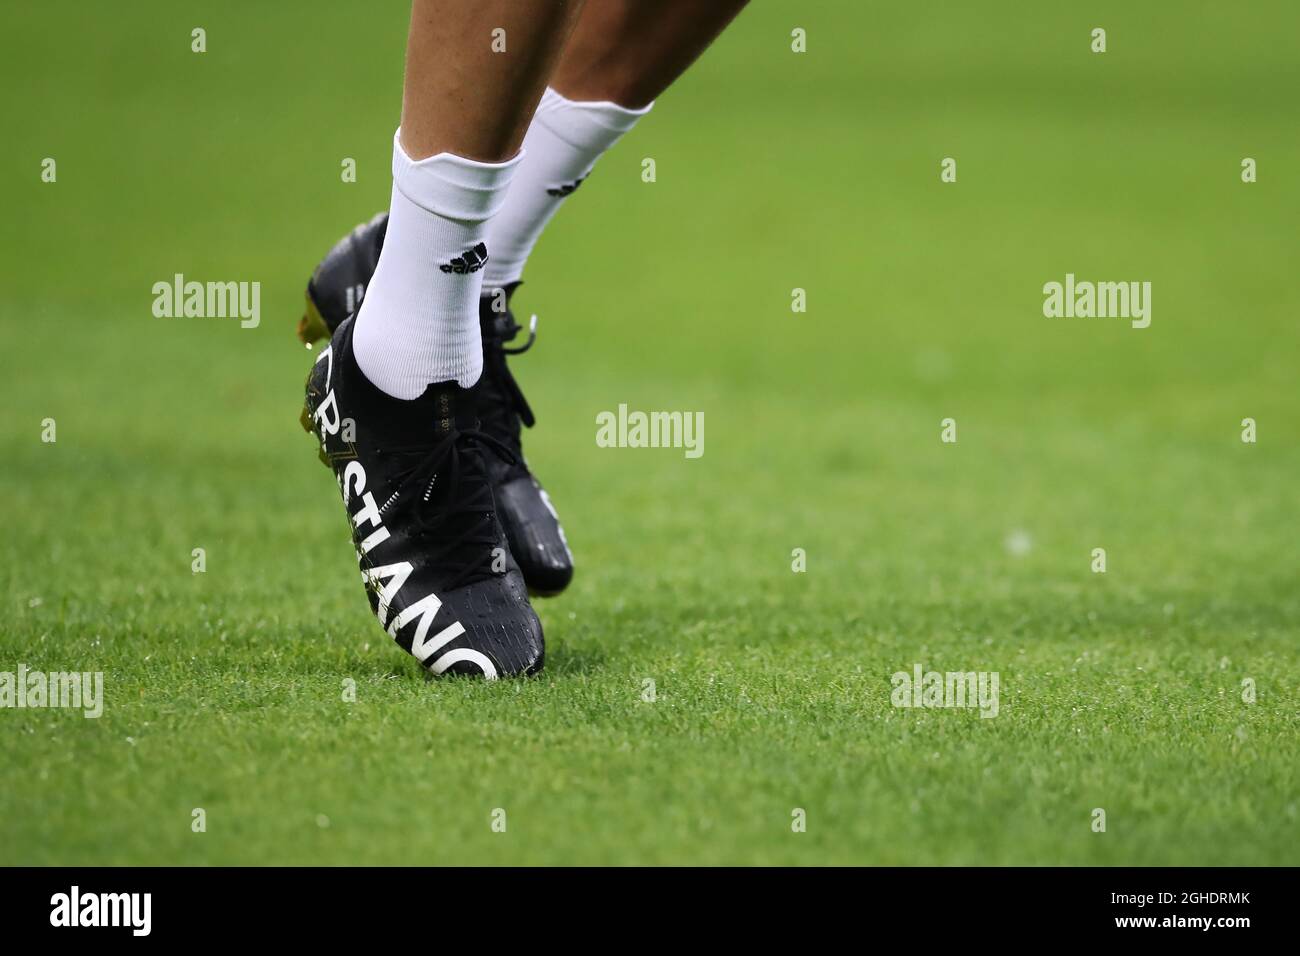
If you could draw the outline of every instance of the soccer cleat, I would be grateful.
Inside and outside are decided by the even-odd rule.
[[[388,222],[388,212],[380,212],[367,223],[360,224],[335,244],[316,268],[307,285],[305,312],[298,325],[298,336],[307,345],[330,337],[346,318],[358,309],[377,264]]]
[[[510,456],[490,456],[488,461],[494,493],[513,555],[521,566],[530,590],[538,596],[553,596],[564,590],[573,578],[573,559],[557,514],[545,490],[528,469],[521,447],[521,424],[532,428],[535,418],[507,363],[507,355],[520,354],[531,347],[536,337],[536,317],[531,321],[527,341],[520,347],[509,346],[521,329],[509,308],[509,300],[518,282],[502,290],[503,311],[493,310],[498,297],[492,293],[479,299],[484,361],[483,374],[475,388],[482,430],[510,450]]]
[[[459,673],[492,678],[536,673],[544,664],[543,628],[528,601],[525,584],[497,517],[489,477],[488,455],[511,458],[511,450],[479,429],[471,392],[450,382],[433,385],[411,402],[390,397],[371,384],[359,369],[352,351],[353,322],[345,319],[316,360],[307,380],[304,422],[319,440],[323,459],[335,474],[347,510],[364,586],[373,612],[388,635],[434,674]]]
[[[550,498],[527,467],[521,448],[520,425],[532,426],[535,418],[507,364],[507,356],[525,352],[535,341],[535,318],[523,347],[509,347],[520,329],[508,304],[517,282],[497,294],[489,289],[479,302],[484,356],[484,375],[475,388],[477,408],[483,431],[510,449],[513,459],[486,452],[499,519],[530,591],[537,596],[556,596],[570,583],[573,575],[573,558]],[[387,226],[387,213],[380,213],[341,239],[318,265],[307,287],[307,313],[299,324],[299,337],[308,344],[331,335],[360,304],[379,258]]]

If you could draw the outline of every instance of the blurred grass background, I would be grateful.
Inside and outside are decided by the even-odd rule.
[[[562,514],[580,568],[570,594],[539,605],[549,646],[547,673],[527,683],[426,682],[367,614],[335,489],[296,423],[309,356],[292,336],[308,271],[339,234],[386,204],[407,11],[405,3],[43,2],[0,11],[4,112],[0,415],[7,532],[0,544],[0,669],[104,670],[108,700],[101,720],[50,710],[0,710],[2,863],[1296,863],[1297,809],[1297,236],[1300,201],[1300,10],[1291,2],[756,4],[608,157],[554,223],[531,261],[518,305],[542,315],[540,343],[514,365],[540,420],[524,447]],[[924,666],[1002,673],[1001,716],[890,708],[889,674]],[[705,455],[595,447],[595,415],[619,405],[705,412]],[[1041,287],[1065,276],[1153,282],[1153,324],[1043,318]],[[262,323],[153,317],[151,285],[180,271],[189,279],[262,282]],[[1108,574],[1089,573],[1091,548],[1107,548]],[[958,444],[938,442],[943,417],[958,420]],[[1258,421],[1258,444],[1238,440],[1243,417]],[[958,182],[940,183],[941,158],[957,159]],[[1258,160],[1259,182],[1241,183],[1242,157]],[[342,158],[358,160],[358,183],[340,182]],[[792,288],[807,289],[808,313],[791,314]],[[808,833],[790,832],[792,808],[807,809]],[[1088,50],[1096,26],[1109,31],[1105,55]],[[207,549],[207,573],[190,573],[193,547]],[[794,547],[807,549],[808,573],[790,573]],[[192,808],[208,811],[207,833],[190,832]],[[1094,807],[1107,809],[1108,833],[1089,830]],[[207,53],[190,52],[192,28],[207,30]],[[792,28],[807,30],[807,53],[790,52]],[[56,419],[58,443],[40,442],[42,419]],[[488,828],[495,807],[508,811],[507,834]],[[1241,703],[1244,677],[1258,682],[1258,703]],[[43,158],[57,160],[57,183],[40,182]],[[641,182],[642,158],[656,159],[657,183]],[[339,700],[345,677],[359,684],[356,704]]]

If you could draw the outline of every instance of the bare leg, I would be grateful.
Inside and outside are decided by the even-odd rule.
[[[482,366],[478,305],[485,263],[488,259],[487,225],[505,200],[507,188],[519,164],[522,139],[555,63],[582,6],[582,0],[412,0],[400,133],[394,145],[394,182],[385,244],[355,322],[354,349],[361,370],[376,387],[395,398],[414,400],[432,383],[453,381],[468,389],[479,377]]]
[[[503,162],[516,155],[527,131],[528,157],[516,172],[508,195],[490,224],[486,238],[490,254],[482,275],[482,291],[511,290],[520,280],[526,260],[551,217],[591,171],[596,161],[700,55],[745,6],[747,0],[594,0],[584,5],[574,0],[414,0],[409,44],[401,137],[402,150],[414,162],[444,152],[484,162]],[[311,300],[318,314],[329,313],[312,326],[309,314],[300,331],[305,340],[334,328],[351,308],[353,289],[366,290],[369,271],[336,279],[335,288],[324,289],[326,306]],[[383,240],[383,219],[368,225],[365,242],[376,249]],[[506,53],[493,52],[494,29],[505,30]],[[552,88],[533,115],[547,81]]]
[[[515,155],[548,79],[583,6],[583,0],[414,0],[408,42],[401,124],[401,144],[413,161],[443,152],[485,162],[501,162]],[[504,30],[505,53],[494,50],[494,30]]]
[[[701,54],[746,5],[747,0],[593,0],[582,13],[549,84],[567,99],[579,101],[609,101],[631,110],[645,107],[672,84]]]
[[[527,156],[500,212],[488,232],[493,255],[484,275],[484,290],[510,292],[521,280],[527,259],[549,221],[569,195],[583,183],[600,157],[647,112],[650,103],[693,63],[745,4],[743,0],[595,0],[584,8],[525,139]]]

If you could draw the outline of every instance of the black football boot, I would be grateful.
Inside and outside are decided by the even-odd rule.
[[[535,419],[507,364],[506,356],[525,352],[535,341],[535,318],[530,327],[527,342],[521,347],[509,346],[520,329],[509,307],[509,298],[519,283],[513,283],[499,295],[488,289],[479,302],[484,354],[484,375],[476,391],[482,430],[507,446],[514,453],[514,460],[487,452],[498,515],[530,591],[537,596],[555,596],[573,579],[573,560],[556,513],[544,489],[528,469],[521,448],[520,423],[532,427]],[[338,241],[316,268],[306,289],[306,312],[298,327],[299,337],[308,344],[331,335],[359,307],[376,266],[386,232],[388,214],[383,211]]]
[[[337,242],[317,266],[308,282],[305,297],[305,311],[297,330],[299,338],[308,345],[331,336],[344,320],[358,309],[377,265],[388,222],[387,211],[376,214],[369,222],[359,225]]]
[[[511,450],[479,429],[472,391],[451,382],[430,385],[419,398],[409,401],[393,398],[372,385],[359,370],[352,349],[353,320],[344,320],[317,359],[308,377],[303,423],[319,439],[322,458],[333,471],[340,487],[367,595],[382,628],[433,674],[456,673],[492,678],[536,673],[544,664],[543,628],[529,603],[522,574],[513,559],[495,509],[489,473],[489,458],[513,456]]]
[[[536,339],[536,315],[530,322],[527,341],[517,348],[510,345],[521,329],[509,307],[509,300],[519,283],[513,283],[499,291],[490,290],[479,300],[484,362],[483,374],[475,388],[482,430],[507,447],[511,456],[489,456],[489,469],[498,508],[504,517],[503,523],[513,555],[519,563],[531,592],[539,596],[555,596],[570,583],[574,570],[573,559],[557,514],[546,492],[528,468],[521,448],[521,424],[532,428],[535,418],[507,363],[507,356],[526,352]]]

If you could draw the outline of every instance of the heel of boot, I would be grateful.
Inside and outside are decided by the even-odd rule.
[[[305,306],[304,313],[297,324],[297,337],[305,344],[310,347],[314,342],[329,338],[330,332],[320,312],[309,291],[305,291],[304,295],[305,299]]]

